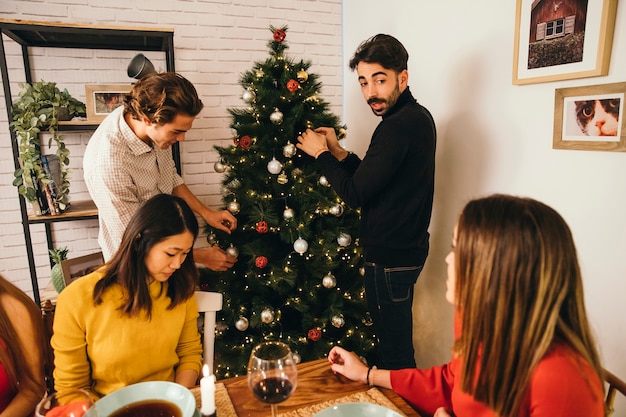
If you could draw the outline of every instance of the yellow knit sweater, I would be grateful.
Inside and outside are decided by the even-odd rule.
[[[102,304],[95,306],[93,300],[93,291],[95,284],[104,275],[100,270],[74,281],[58,297],[53,328],[52,346],[54,350],[54,377],[56,390],[72,387],[88,389],[100,397],[132,383],[155,380],[174,381],[175,372],[189,369],[201,372],[202,348],[197,325],[198,311],[194,296],[171,310],[167,310],[170,300],[165,294],[167,283],[154,282],[149,286],[153,304],[151,321],[143,315],[131,318],[122,315],[118,309],[123,298],[123,288],[116,284],[105,291]],[[160,296],[161,284],[164,290]]]

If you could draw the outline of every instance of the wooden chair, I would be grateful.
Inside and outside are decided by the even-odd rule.
[[[607,411],[607,417],[611,416],[615,410],[613,406],[617,392],[619,392],[626,397],[626,383],[619,378],[608,370],[604,369],[604,379],[608,386],[605,402],[605,407]]]
[[[222,310],[223,297],[221,293],[202,291],[196,291],[195,296],[199,312],[204,314],[202,335],[203,333],[203,362],[208,365],[212,373],[214,373],[213,363],[214,359],[215,328],[216,318],[216,312]]]

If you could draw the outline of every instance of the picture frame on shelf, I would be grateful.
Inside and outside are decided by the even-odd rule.
[[[617,7],[617,0],[517,0],[516,5],[513,68],[513,83],[518,85],[608,75]]]
[[[132,88],[132,84],[85,84],[86,99],[85,103],[86,107],[86,115],[88,121],[101,122],[109,114],[118,107],[122,105],[124,96],[130,92]]]
[[[95,253],[61,261],[61,268],[64,282],[66,287],[79,278],[92,272],[104,264],[104,260],[102,252]]]
[[[555,89],[555,107],[553,149],[565,149],[611,151],[626,152],[626,116],[624,112],[626,97],[626,82],[577,87]]]

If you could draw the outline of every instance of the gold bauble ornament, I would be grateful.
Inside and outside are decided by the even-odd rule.
[[[305,70],[301,70],[297,72],[297,78],[300,83],[306,82],[308,79],[308,74]]]

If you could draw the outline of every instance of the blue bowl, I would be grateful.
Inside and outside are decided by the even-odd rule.
[[[360,402],[356,402],[352,403],[344,403],[332,406],[322,410],[313,416],[316,417],[352,417],[356,416],[365,417],[402,417],[400,414],[388,408],[375,404]]]
[[[196,403],[195,398],[189,389],[177,383],[162,381],[149,381],[130,385],[113,392],[105,396],[96,402],[95,406],[98,417],[107,417],[119,410],[123,407],[136,402],[150,400],[162,400],[170,402],[176,405],[182,411],[182,417],[193,417],[196,410]],[[90,417],[89,411],[85,417]]]

